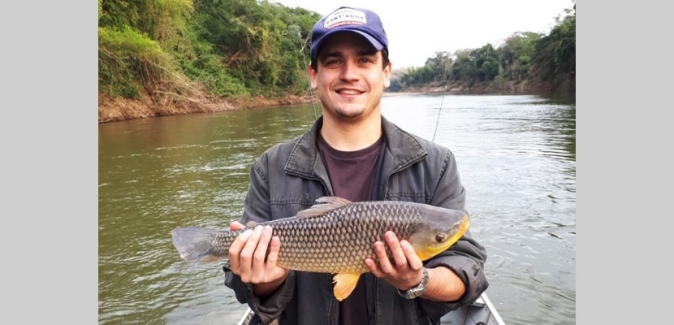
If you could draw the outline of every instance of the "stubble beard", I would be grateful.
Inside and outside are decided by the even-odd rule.
[[[362,116],[366,109],[365,107],[359,107],[354,110],[355,109],[344,109],[341,107],[334,107],[334,109],[333,109],[336,114],[338,118],[343,119],[349,120],[359,118],[357,117]]]
[[[361,103],[357,104],[353,103],[336,103],[328,98],[324,98],[330,102],[331,107],[324,107],[325,112],[332,116],[336,121],[352,124],[360,120],[360,119],[367,110],[367,103]]]

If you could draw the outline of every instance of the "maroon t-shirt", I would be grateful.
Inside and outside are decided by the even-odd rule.
[[[383,136],[371,146],[357,151],[340,151],[330,147],[319,133],[317,139],[318,150],[326,168],[332,187],[334,195],[354,202],[371,200],[378,158],[385,142]],[[340,302],[339,311],[339,325],[368,325],[368,316],[365,277],[361,276],[355,289],[347,298]]]

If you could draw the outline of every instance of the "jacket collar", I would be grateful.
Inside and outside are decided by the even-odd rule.
[[[381,116],[383,133],[386,141],[386,162],[384,165],[384,174],[387,175],[392,172],[405,167],[425,157],[427,153],[422,147],[418,139],[414,136],[401,129]],[[314,178],[319,177],[324,179],[328,178],[316,146],[316,140],[317,134],[322,126],[324,116],[320,116],[315,122],[309,131],[303,134],[297,141],[290,154],[285,166],[286,173],[309,178]]]

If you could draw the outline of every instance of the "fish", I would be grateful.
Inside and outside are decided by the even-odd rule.
[[[328,196],[317,199],[315,204],[309,208],[298,212],[295,216],[257,223],[251,222],[246,224],[246,228],[238,230],[189,227],[177,228],[171,231],[172,241],[181,258],[188,263],[209,263],[228,259],[228,249],[239,234],[258,225],[269,225],[272,229],[272,235],[279,237],[281,244],[276,265],[291,270],[333,274],[333,293],[336,299],[341,301],[349,296],[355,287],[360,276],[370,271],[364,262],[368,257],[378,264],[373,244],[377,241],[384,242],[384,234],[388,231],[395,233],[399,240],[408,240],[420,260],[425,261],[446,250],[459,240],[469,228],[469,217],[465,212],[420,203],[397,201],[374,201],[352,202],[341,197]],[[385,245],[388,257],[393,261],[390,249]]]

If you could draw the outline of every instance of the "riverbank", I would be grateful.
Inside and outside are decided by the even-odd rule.
[[[119,96],[113,97],[99,93],[98,102],[98,123],[114,122],[153,117],[200,113],[229,111],[243,109],[311,103],[311,98],[309,94],[295,95],[288,94],[277,97],[267,97],[263,96],[231,98],[223,99],[208,95],[204,92],[198,91],[193,91],[187,94],[165,93],[157,92],[152,96],[146,92],[142,92],[139,99],[129,99]]]
[[[223,99],[208,95],[205,91],[192,90],[183,94],[154,91],[154,97],[143,91],[139,99],[128,99],[120,96],[113,97],[99,93],[98,110],[98,122],[103,123],[123,121],[142,118],[200,113],[229,111],[241,109],[303,104],[311,103],[312,99],[308,92],[301,95],[294,95],[288,94],[276,97],[255,96]],[[573,85],[569,83],[565,83],[555,86],[549,83],[533,83],[525,81],[519,82],[502,82],[476,83],[469,87],[459,82],[445,84],[437,83],[430,83],[421,87],[415,87],[396,92],[385,92],[384,96],[388,97],[401,96],[413,94],[436,93],[517,94],[547,93],[554,92],[575,92]]]
[[[452,93],[503,94],[539,94],[557,92],[575,92],[575,83],[567,81],[556,84],[548,82],[533,82],[525,80],[523,81],[508,81],[498,82],[494,81],[488,82],[477,82],[469,86],[461,82],[442,83],[438,82],[432,82],[420,87],[410,87],[399,93],[415,94],[424,93],[437,93],[448,92]]]

